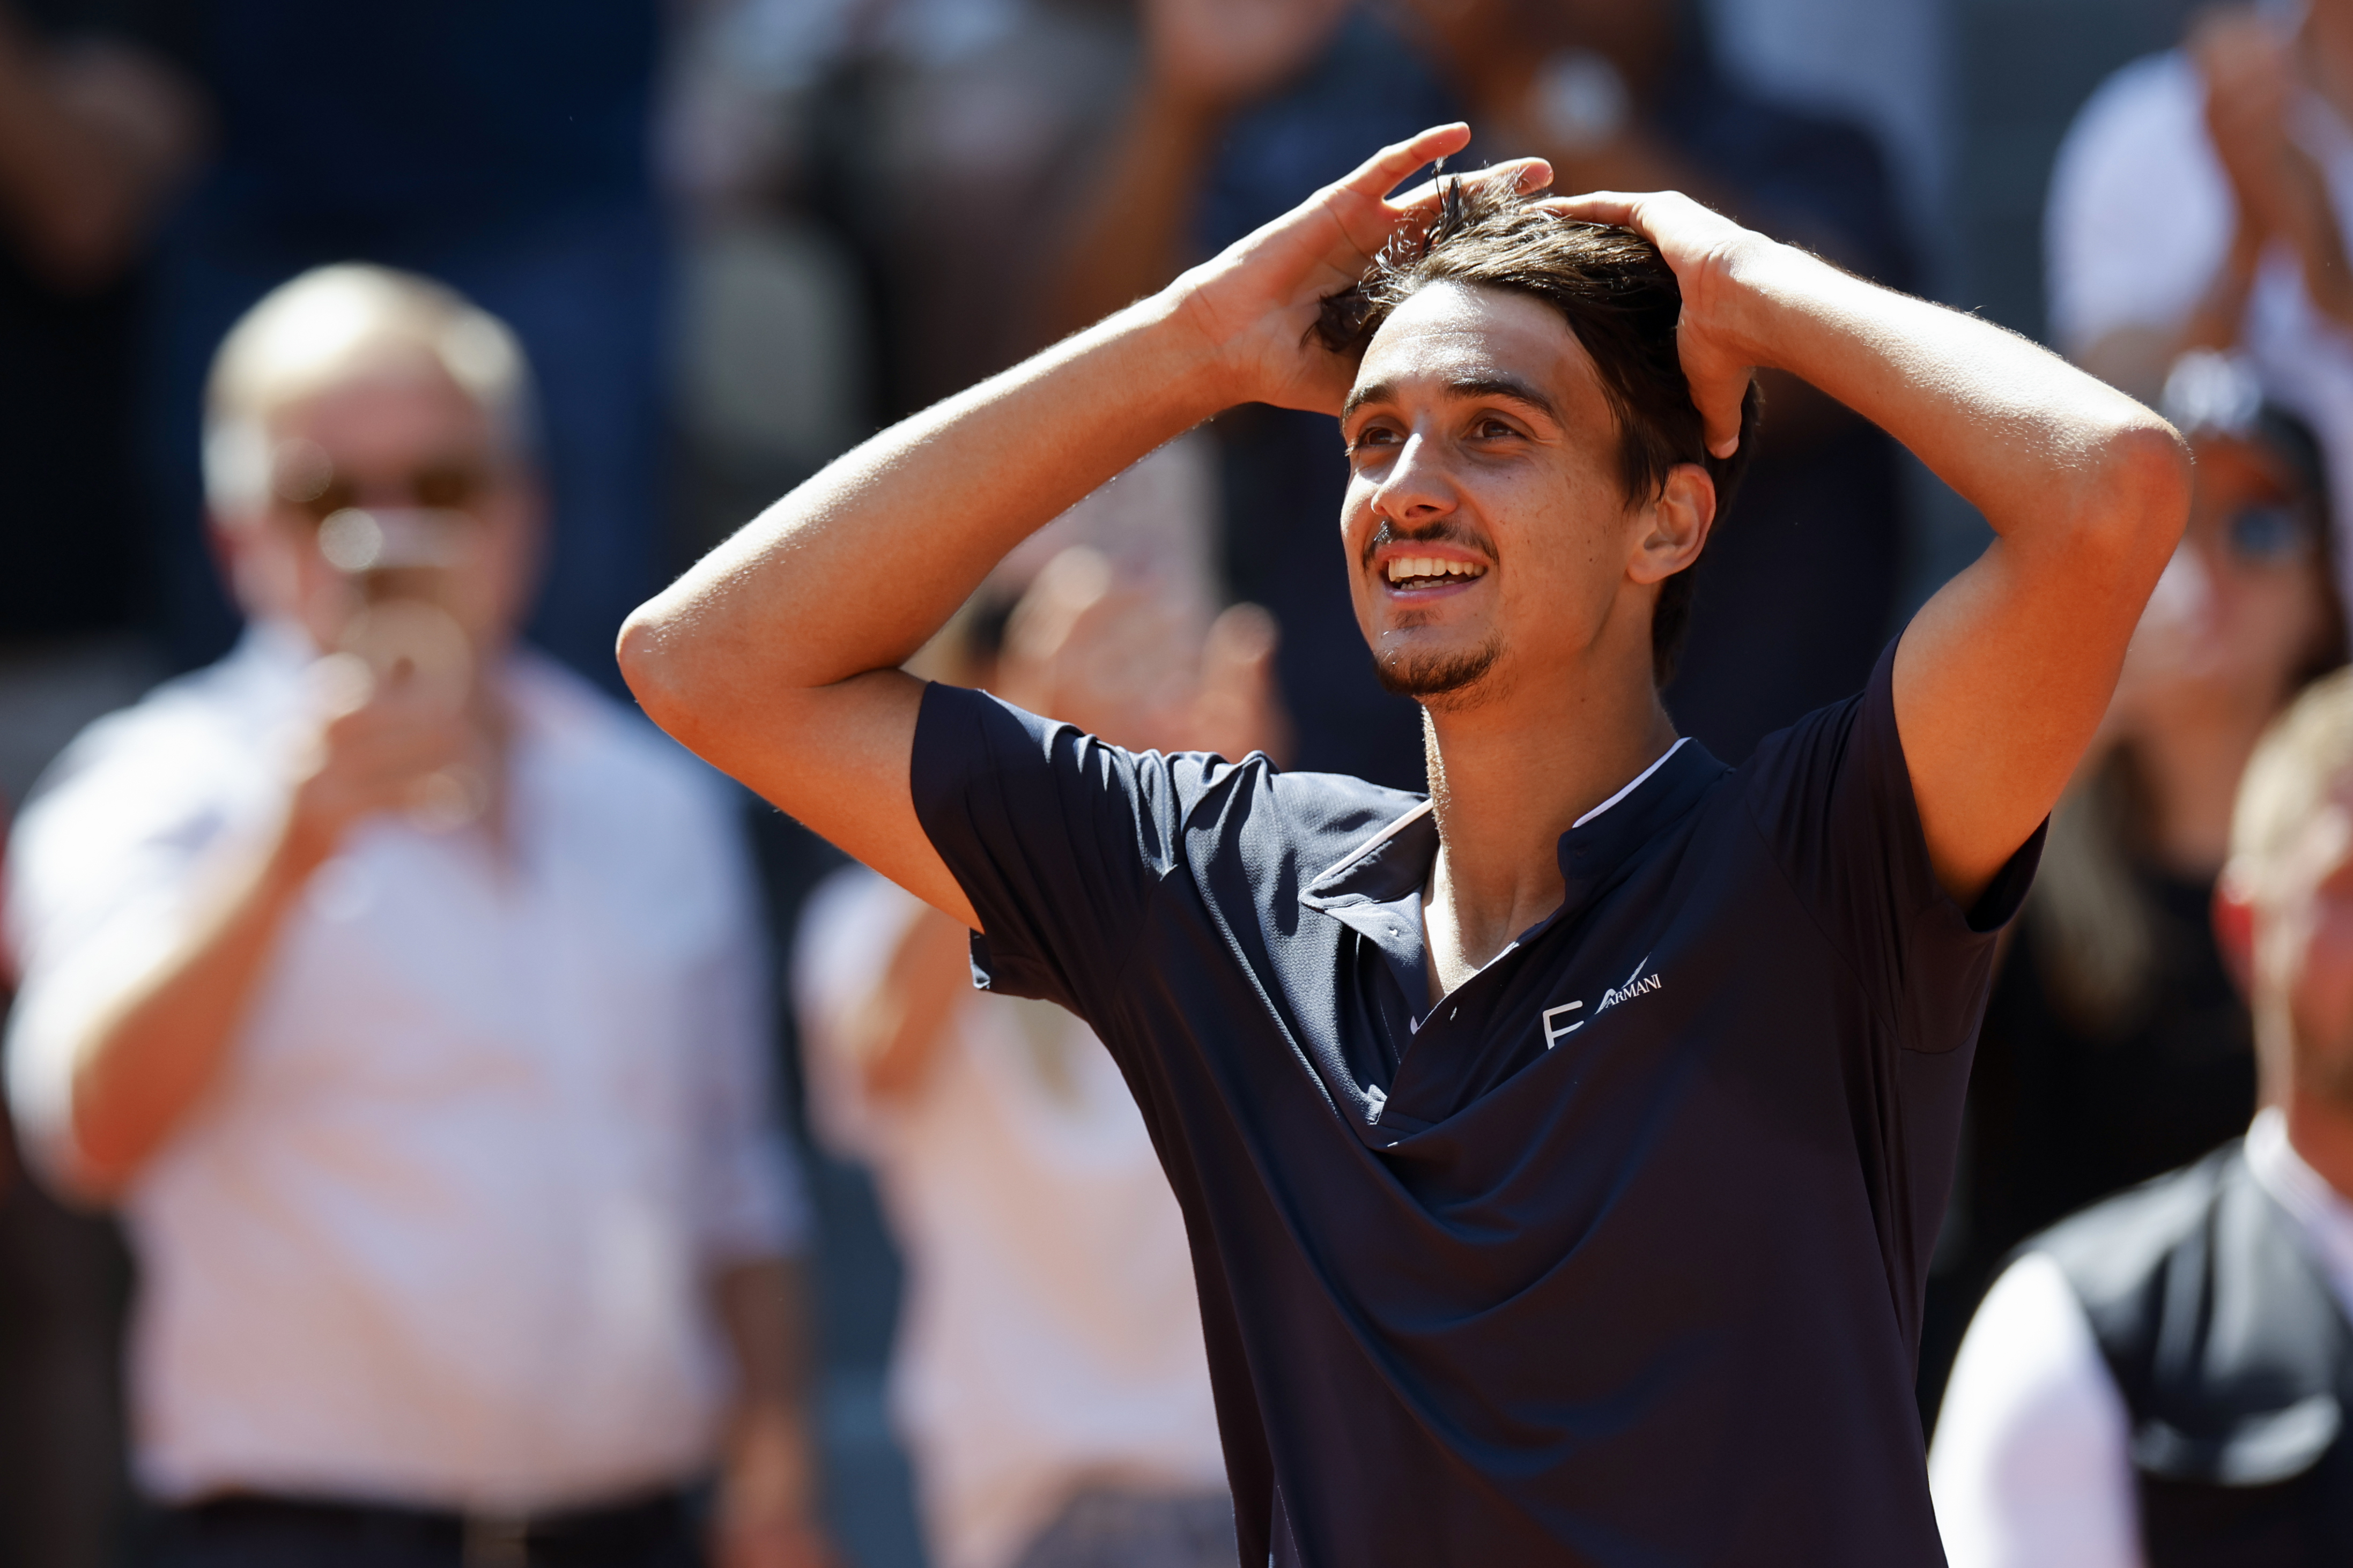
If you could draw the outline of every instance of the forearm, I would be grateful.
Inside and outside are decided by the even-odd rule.
[[[2180,463],[2170,429],[2141,405],[2024,339],[1968,316],[1864,283],[1788,247],[1761,244],[1719,281],[1735,289],[1736,333],[1753,363],[1795,374],[1891,433],[1979,510],[2005,542],[2034,548],[2094,544],[2166,521],[2134,481],[2151,467],[2171,478]]]
[[[734,1263],[720,1268],[713,1284],[717,1310],[735,1363],[737,1404],[799,1409],[805,1395],[807,1353],[804,1271],[797,1258],[776,1257]]]
[[[213,894],[183,945],[100,1021],[76,1052],[70,1100],[78,1178],[99,1197],[115,1193],[160,1147],[219,1073],[271,951],[280,924],[318,859],[289,834],[274,833],[261,839],[227,848],[212,873]]]
[[[714,1282],[715,1303],[736,1365],[736,1387],[723,1440],[731,1477],[757,1479],[758,1497],[730,1496],[727,1506],[739,1510],[803,1515],[815,1500],[814,1458],[808,1434],[807,1405],[807,1335],[804,1274],[797,1259],[767,1258],[734,1264],[721,1270]]]
[[[930,637],[1014,544],[1159,445],[1218,411],[1220,405],[1207,342],[1183,321],[1176,298],[1164,292],[869,440],[779,501],[628,619],[618,649],[624,673],[652,717],[692,745],[728,715],[900,665]]]
[[[888,1100],[902,1097],[919,1089],[938,1053],[956,1009],[973,994],[967,955],[968,932],[963,925],[934,910],[923,910],[912,921],[880,982],[852,1015],[849,1026],[848,1050],[871,1095]]]

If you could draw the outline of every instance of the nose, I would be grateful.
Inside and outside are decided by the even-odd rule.
[[[1452,513],[1458,505],[1458,497],[1437,451],[1437,444],[1418,432],[1409,436],[1373,491],[1370,504],[1375,513],[1402,531],[1411,531],[1423,528]]]

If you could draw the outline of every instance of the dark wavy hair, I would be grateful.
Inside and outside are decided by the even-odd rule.
[[[1430,283],[1451,282],[1520,293],[1544,301],[1558,311],[1592,361],[1620,432],[1620,479],[1629,501],[1655,499],[1673,466],[1693,462],[1703,467],[1715,487],[1715,526],[1721,527],[1754,447],[1762,395],[1753,381],[1744,400],[1739,450],[1728,460],[1712,457],[1680,362],[1676,332],[1682,300],[1676,278],[1654,245],[1631,230],[1568,219],[1509,189],[1457,176],[1444,181],[1439,214],[1422,236],[1389,247],[1360,284],[1326,298],[1312,334],[1334,353],[1359,357],[1376,331],[1405,300]],[[1662,687],[1672,679],[1693,609],[1694,563],[1660,584],[1651,627],[1653,677]]]

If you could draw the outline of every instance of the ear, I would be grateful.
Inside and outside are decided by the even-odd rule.
[[[1712,479],[1699,464],[1684,462],[1670,469],[1658,497],[1642,512],[1643,527],[1628,566],[1629,575],[1639,584],[1656,584],[1686,569],[1699,557],[1706,543],[1715,514],[1716,497]]]
[[[2228,973],[2243,999],[2252,1002],[2253,988],[2254,902],[2253,868],[2242,860],[2232,860],[2216,882],[2211,907],[2211,921],[2219,952]]]

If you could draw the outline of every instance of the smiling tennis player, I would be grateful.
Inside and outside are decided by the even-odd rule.
[[[1549,172],[1527,163],[1388,200],[1407,174],[1468,141],[1459,125],[1401,143],[1169,287],[1008,373],[878,436],[782,500],[631,618],[619,652],[647,711],[698,752],[976,931],[975,967],[991,988],[1061,1002],[1096,1028],[1134,1089],[1187,1221],[1245,1562],[1290,1565],[1780,1563],[1879,1567],[1941,1563],[1911,1388],[1924,1273],[1939,1222],[1994,938],[2030,881],[2041,825],[2098,722],[2136,620],[2183,526],[2188,463],[2157,416],[2010,333],[1862,282],[1672,195],[1534,198]],[[1166,439],[1250,399],[1337,414],[1352,471],[1336,554],[1382,679],[1425,708],[1431,796],[1211,756],[1138,754],[898,668],[1021,538]],[[1692,607],[1689,582],[1752,442],[1757,366],[1787,369],[1883,425],[1983,511],[2000,537],[1914,618],[1861,694],[1770,738],[1737,770],[1676,737],[1657,693]]]

